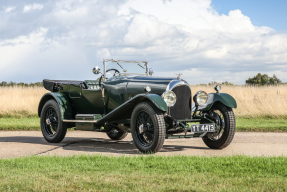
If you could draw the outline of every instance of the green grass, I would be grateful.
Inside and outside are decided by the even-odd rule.
[[[6,117],[4,118],[0,118],[0,130],[10,131],[13,130],[11,131],[32,130],[40,130],[40,121],[39,117],[22,118]]]
[[[240,118],[236,119],[236,130],[239,131],[251,131],[270,132],[287,132],[287,118],[285,119],[243,119]]]
[[[287,157],[247,157],[243,156],[225,157],[197,157],[177,156],[171,157],[151,156],[129,157],[83,156],[75,156],[71,157],[29,157],[14,159],[0,160],[0,190],[3,191],[287,191]]]
[[[236,130],[239,131],[251,131],[270,132],[287,132],[287,118],[285,119],[269,119],[271,118],[249,119],[237,118],[236,121],[237,125]],[[22,118],[4,117],[6,118],[0,118],[0,130],[6,130],[4,131],[15,130],[19,130],[17,131],[24,130],[40,130],[40,120],[38,117]]]

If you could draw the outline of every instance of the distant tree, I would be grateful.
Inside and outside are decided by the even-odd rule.
[[[0,81],[0,86],[7,86],[11,87],[15,86],[28,87],[41,87],[43,86],[43,82],[39,82],[31,83],[27,84],[29,83],[24,83],[22,82],[18,83],[11,81],[8,83],[6,81],[2,81],[1,83]]]
[[[269,83],[269,78],[267,74],[265,74],[261,76],[261,85],[268,85]]]
[[[274,85],[278,84],[282,84],[282,81],[276,77],[275,73],[272,78],[271,76],[269,80],[270,84]]]
[[[266,74],[261,75],[261,73],[258,73],[257,75],[252,78],[248,78],[246,81],[246,84],[253,85],[263,86],[264,85],[272,85],[281,84],[282,82],[281,80],[277,78],[275,74],[271,77],[270,77]]]
[[[216,82],[217,81],[213,81],[207,84],[210,85],[214,85],[221,84]]]
[[[21,82],[16,85],[21,86],[22,86],[23,88],[24,84],[25,83]]]
[[[221,85],[226,85],[232,86],[236,85],[227,81],[223,82],[222,81]]]
[[[7,86],[7,82],[6,81],[2,81],[1,86]]]
[[[215,82],[217,81],[213,81],[207,84],[211,86],[212,84],[212,86],[215,85],[226,85],[233,86],[234,84],[227,81],[221,83]]]
[[[12,87],[16,85],[16,83],[11,81],[6,85],[11,86],[12,86]]]

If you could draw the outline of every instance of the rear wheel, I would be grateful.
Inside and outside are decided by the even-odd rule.
[[[127,132],[122,131],[115,129],[113,129],[113,130],[107,133],[107,135],[110,139],[115,140],[121,140],[125,138],[128,134]]]
[[[216,103],[208,112],[208,115],[214,120],[217,125],[216,132],[212,133],[208,133],[202,138],[204,142],[209,148],[216,149],[221,149],[226,147],[230,144],[233,139],[235,133],[236,125],[235,117],[232,109],[220,103]]]
[[[45,140],[51,143],[56,143],[61,142],[64,138],[66,134],[67,128],[67,124],[63,123],[61,118],[60,109],[57,102],[53,100],[48,100],[45,104],[42,109],[41,114],[40,125],[41,123],[41,130]]]
[[[142,102],[135,107],[132,114],[131,119],[131,130],[133,139],[136,146],[142,153],[156,153],[162,148],[164,141],[166,133],[166,129],[163,114],[161,111],[156,108],[149,102]]]

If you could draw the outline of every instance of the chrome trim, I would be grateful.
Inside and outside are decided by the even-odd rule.
[[[217,92],[218,94],[221,89],[221,86],[220,85],[217,85],[213,88],[216,90],[216,94]]]
[[[189,87],[189,88],[191,92],[191,88],[190,86],[186,81],[181,79],[182,80],[180,80],[175,79],[171,81],[166,88],[166,91],[171,91],[175,88],[180,86],[184,86],[184,85]],[[191,96],[191,104],[190,108],[192,109],[192,95]],[[168,107],[168,113],[170,116],[170,107]],[[192,92],[190,93],[192,94]]]
[[[116,73],[120,75],[118,76],[126,76],[131,75],[131,76],[135,75],[140,76],[149,76],[145,73]],[[109,74],[114,74],[112,73],[106,73]]]
[[[184,80],[172,80],[168,85],[166,88],[166,91],[170,90],[171,91],[175,88],[179,86],[183,86],[184,85],[188,86],[191,91],[190,85]]]
[[[151,76],[155,73],[154,72],[152,68],[150,68],[148,73],[150,77]]]
[[[151,91],[151,87],[149,86],[145,86],[144,90],[147,92],[149,92]],[[149,91],[148,90],[149,88]]]

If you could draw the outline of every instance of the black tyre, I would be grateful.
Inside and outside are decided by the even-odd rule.
[[[113,130],[107,133],[107,135],[110,139],[115,140],[121,140],[125,138],[128,134],[127,132],[122,131],[115,129],[113,129]]]
[[[233,139],[235,133],[236,125],[235,117],[232,109],[220,103],[217,103],[212,107],[208,113],[208,114],[215,122],[218,126],[216,129],[218,130],[214,133],[208,133],[202,138],[204,142],[209,148],[216,149],[221,149],[226,147],[230,144]]]
[[[156,153],[162,148],[164,141],[166,133],[166,129],[163,114],[161,111],[156,108],[149,102],[142,102],[135,107],[132,114],[131,119],[131,131],[134,143],[139,150],[143,153]]]
[[[42,109],[41,113],[41,117],[40,121],[42,133],[46,141],[50,142],[51,143],[56,143],[61,142],[64,138],[66,134],[67,130],[67,124],[63,123],[62,120],[61,116],[60,109],[56,101],[52,100],[48,100],[45,104]]]

